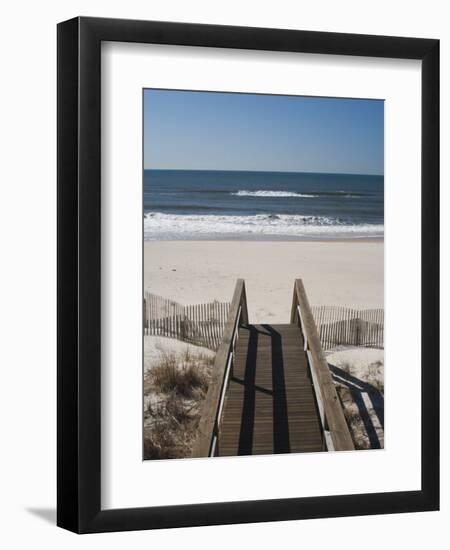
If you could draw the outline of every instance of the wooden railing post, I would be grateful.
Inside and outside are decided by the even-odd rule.
[[[241,311],[241,324],[246,325],[248,325],[249,322],[248,317],[248,310],[246,292],[245,281],[242,279],[238,279],[237,284],[243,283],[242,284],[241,295],[240,299]]]
[[[297,279],[294,285],[293,309],[291,315],[291,322],[295,322],[299,318],[302,332],[307,344],[307,356],[313,376],[313,383],[320,410],[323,410],[323,429],[327,431],[331,439],[332,449],[337,451],[344,450],[354,450],[354,445],[328,365],[323,352],[317,329],[302,281]],[[296,310],[294,313],[294,305]]]
[[[294,288],[292,304],[291,310],[290,323],[294,324],[298,322],[298,305],[299,305],[297,293],[295,284],[294,283]]]
[[[198,429],[197,437],[193,447],[192,457],[210,457],[213,441],[218,444],[217,437],[220,424],[220,407],[223,400],[232,363],[232,356],[235,332],[239,330],[239,324],[248,322],[248,315],[244,279],[238,279],[235,288],[222,340],[217,351],[213,368],[211,381],[202,408]]]
[[[144,297],[143,312],[144,331],[144,334],[148,334],[147,317],[147,302],[145,298]]]

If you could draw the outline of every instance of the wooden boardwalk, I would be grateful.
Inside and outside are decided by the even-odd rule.
[[[265,324],[255,325],[249,323],[245,283],[243,279],[237,279],[221,343],[216,354],[212,375],[198,425],[198,434],[193,446],[191,457],[251,455],[353,450],[354,446],[322,347],[303,283],[300,279],[295,280],[290,320],[289,324]]]
[[[226,456],[286,453],[315,452],[324,450],[323,436],[305,351],[303,338],[299,328],[296,324],[272,325],[240,325],[236,346],[234,362],[226,397],[218,442],[218,456]]]

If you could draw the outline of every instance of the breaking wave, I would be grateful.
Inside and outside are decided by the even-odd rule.
[[[351,224],[338,218],[319,216],[276,214],[239,215],[221,215],[217,214],[201,215],[183,215],[154,212],[144,214],[144,236],[145,240],[196,238],[222,238],[226,237],[243,238],[262,238],[267,236],[296,238],[307,237],[336,237],[340,235],[348,237],[373,236],[383,236],[384,226],[377,224]]]
[[[269,198],[286,197],[311,198],[328,197],[355,198],[366,196],[362,193],[358,193],[342,191],[314,191],[302,193],[290,191],[260,190],[253,191],[247,190],[240,190],[235,192],[231,192],[230,194],[235,196],[258,197],[265,197]]]
[[[259,190],[255,191],[239,190],[239,191],[230,193],[231,195],[240,196],[268,197],[293,197],[310,198],[314,198],[318,195],[310,194],[306,194],[294,192],[286,191],[281,191]]]

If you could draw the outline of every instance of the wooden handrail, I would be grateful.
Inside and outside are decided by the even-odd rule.
[[[248,312],[244,279],[238,279],[236,284],[222,341],[218,349],[213,367],[212,377],[202,409],[201,416],[198,427],[198,434],[192,452],[192,457],[207,457],[215,454],[216,448],[216,441],[219,430],[224,397],[227,388],[229,375],[232,368],[234,348],[240,324],[248,324]]]
[[[324,355],[316,326],[301,278],[295,280],[291,316],[291,323],[299,323],[302,331],[305,343],[305,348],[310,366],[314,386],[328,450],[354,450],[354,445],[328,365]]]

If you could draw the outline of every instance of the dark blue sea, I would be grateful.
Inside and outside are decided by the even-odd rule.
[[[199,240],[203,239],[284,240],[384,238],[384,176],[336,174],[278,172],[167,170],[144,170],[144,240]]]

